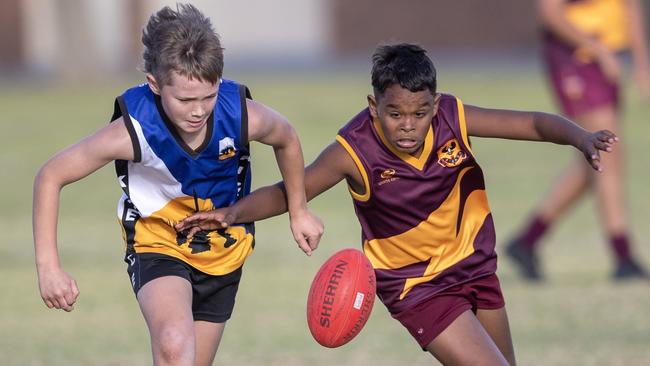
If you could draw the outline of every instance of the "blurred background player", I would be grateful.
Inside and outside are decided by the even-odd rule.
[[[553,114],[489,109],[466,105],[454,96],[437,92],[436,70],[423,48],[410,44],[379,46],[373,57],[372,79],[373,95],[367,95],[368,106],[338,131],[336,141],[330,144],[307,169],[305,177],[307,197],[311,199],[345,180],[354,203],[354,208],[361,227],[364,252],[374,267],[377,278],[377,294],[393,317],[405,327],[422,348],[446,365],[515,365],[515,358],[504,300],[496,272],[495,229],[487,198],[482,170],[476,160],[469,141],[470,136],[553,142],[573,146],[580,150],[594,169],[600,169],[600,150],[609,152],[617,137],[609,131],[588,132],[565,118]],[[287,211],[282,183],[258,189],[229,208],[193,215],[179,223],[176,229],[193,231],[224,228],[231,224],[267,218]]]
[[[644,100],[650,100],[650,76],[643,10],[639,0],[537,0],[543,26],[543,56],[554,94],[564,114],[578,122],[587,130],[607,129],[621,135],[621,111],[620,90],[621,68],[618,53],[627,50],[632,50],[635,81]],[[537,255],[537,247],[544,235],[567,209],[577,202],[588,189],[593,189],[596,197],[600,219],[615,260],[614,279],[647,277],[647,273],[633,256],[630,234],[625,206],[623,149],[617,148],[610,154],[605,154],[602,159],[603,173],[593,171],[581,156],[577,156],[553,183],[550,189],[533,212],[529,220],[506,248],[508,255],[514,260],[525,279],[536,280],[543,278]]]
[[[220,41],[209,19],[192,5],[178,5],[176,10],[166,7],[151,16],[142,34],[144,66],[147,82],[129,89],[116,99],[114,115],[111,124],[52,157],[37,173],[34,188],[33,226],[39,289],[47,307],[71,311],[79,293],[75,280],[62,269],[57,251],[56,230],[60,191],[66,185],[85,177],[114,160],[123,194],[117,207],[126,247],[125,260],[131,283],[149,330],[154,365],[212,365],[226,322],[232,314],[244,262],[254,249],[254,230],[251,222],[223,230],[199,233],[190,239],[175,230],[173,225],[192,213],[231,205],[249,193],[251,183],[249,141],[257,141],[272,146],[286,185],[292,231],[297,242],[308,255],[316,245],[322,232],[322,223],[307,209],[304,185],[304,161],[296,131],[283,116],[267,107],[247,98],[247,87],[222,78],[223,53]]]

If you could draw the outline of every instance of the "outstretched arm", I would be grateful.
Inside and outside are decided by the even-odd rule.
[[[583,153],[590,164],[595,170],[601,171],[600,156],[600,151],[611,151],[613,144],[618,141],[618,137],[610,131],[603,130],[592,133],[588,131],[571,121],[558,115],[540,112],[530,112],[489,109],[465,105],[465,112],[468,134],[472,136],[485,137],[491,137],[520,140],[543,141],[566,145],[572,145]]]
[[[275,216],[287,212],[286,190],[282,181],[274,185],[259,188],[230,207],[206,212],[197,213],[181,221],[175,228],[179,231],[190,230],[190,237],[193,232],[200,230],[212,230],[226,227],[232,224],[256,221]],[[306,198],[310,200],[329,189],[345,178],[354,185],[362,185],[362,178],[352,159],[339,143],[335,142],[327,147],[305,171],[305,184]],[[307,248],[300,247],[309,255],[314,248]]]
[[[304,162],[300,142],[293,126],[280,114],[264,105],[251,100],[247,100],[249,123],[249,140],[263,143],[273,147],[286,190],[286,199],[290,220],[290,225],[294,238],[300,247],[308,254],[317,246],[323,231],[323,225],[320,219],[309,210],[306,201],[304,181]]]
[[[76,283],[73,278],[63,271],[59,259],[57,247],[57,221],[60,191],[66,185],[76,181],[92,173],[112,160],[119,159],[129,160],[133,159],[133,151],[130,138],[121,118],[105,127],[96,133],[60,152],[43,165],[36,176],[34,184],[33,207],[33,230],[36,264],[38,275],[40,293],[47,307],[71,311],[79,293]]]

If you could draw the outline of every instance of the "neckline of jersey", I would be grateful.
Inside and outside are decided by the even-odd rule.
[[[377,119],[372,119],[373,126],[383,145],[399,158],[408,164],[420,171],[422,171],[431,154],[433,147],[434,134],[432,125],[430,124],[426,135],[422,152],[419,157],[416,157],[407,153],[400,152],[388,142]]]
[[[218,95],[215,103],[215,107],[210,114],[206,123],[207,125],[207,130],[203,142],[196,149],[192,149],[182,138],[178,132],[175,126],[164,110],[160,96],[154,93],[154,98],[156,107],[167,129],[179,146],[180,147],[193,158],[195,158],[208,147],[213,135],[213,127],[214,114],[218,101]]]

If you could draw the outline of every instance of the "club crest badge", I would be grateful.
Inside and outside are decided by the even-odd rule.
[[[225,137],[219,141],[219,155],[218,159],[221,160],[225,160],[234,156],[235,156],[236,151],[233,138],[229,137]]]
[[[438,164],[446,168],[450,168],[455,167],[461,164],[467,157],[467,153],[461,150],[459,143],[456,139],[451,139],[438,149],[437,154],[438,160]]]

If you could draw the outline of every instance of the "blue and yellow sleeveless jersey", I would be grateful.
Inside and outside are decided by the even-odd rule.
[[[373,121],[368,109],[363,110],[338,132],[337,140],[354,160],[364,180],[364,192],[357,192],[349,188],[354,201],[355,211],[361,225],[364,252],[374,267],[377,279],[377,294],[391,313],[398,313],[415,305],[450,287],[495,273],[496,269],[495,232],[492,217],[487,198],[482,170],[474,158],[467,136],[463,105],[460,100],[450,95],[441,95],[438,112],[432,121],[419,158],[397,151],[386,139],[378,121]]]
[[[205,273],[215,275],[227,274],[239,268],[251,253],[254,245],[254,230],[252,224],[232,226],[224,230],[197,233],[189,243],[184,234],[175,232],[174,225],[184,218],[194,213],[232,205],[239,199],[250,192],[251,177],[247,125],[246,100],[248,89],[232,81],[221,80],[218,86],[216,105],[208,120],[205,142],[194,151],[185,144],[164,112],[159,97],[145,84],[129,89],[116,99],[114,119],[122,116],[132,140],[134,152],[134,161],[116,161],[116,170],[123,193],[118,204],[118,217],[122,228],[127,257],[134,253],[158,253],[177,258]]]

